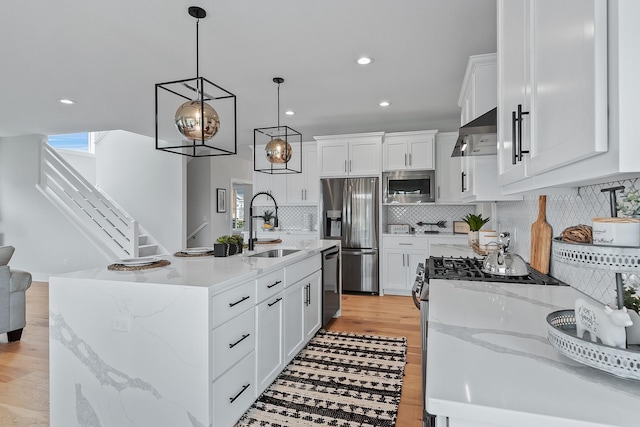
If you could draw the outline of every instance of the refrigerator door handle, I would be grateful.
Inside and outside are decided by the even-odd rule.
[[[365,250],[356,250],[344,249],[343,247],[342,252],[342,256],[348,255],[346,256],[353,255],[372,255],[377,253],[377,249]]]

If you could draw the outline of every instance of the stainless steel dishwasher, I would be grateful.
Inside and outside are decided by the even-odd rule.
[[[323,312],[323,326],[329,322],[340,308],[340,251],[339,247],[334,247],[322,252],[322,284],[323,298],[322,302]]]

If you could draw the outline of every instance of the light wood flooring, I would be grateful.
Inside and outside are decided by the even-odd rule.
[[[27,292],[27,325],[19,342],[8,343],[6,334],[0,334],[0,426],[49,426],[48,313],[48,284],[43,282],[34,282]],[[419,311],[414,307],[410,297],[345,295],[343,299],[343,316],[335,320],[327,327],[331,330],[393,336],[406,336],[408,341],[407,363],[397,423],[397,427],[421,427],[420,344],[420,332]]]

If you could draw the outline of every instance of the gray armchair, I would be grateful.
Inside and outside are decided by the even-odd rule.
[[[25,291],[30,287],[32,280],[31,274],[27,272],[16,270],[11,270],[8,264],[15,250],[13,246],[0,246],[0,334],[7,332],[8,342],[19,341],[21,337],[23,328],[26,324],[26,306]]]

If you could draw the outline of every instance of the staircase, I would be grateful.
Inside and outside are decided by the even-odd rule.
[[[40,174],[37,188],[66,216],[110,259],[114,260],[147,256],[158,254],[167,254],[166,250],[160,245],[132,218],[112,200],[89,182],[65,160],[48,143],[42,142],[40,156]]]

